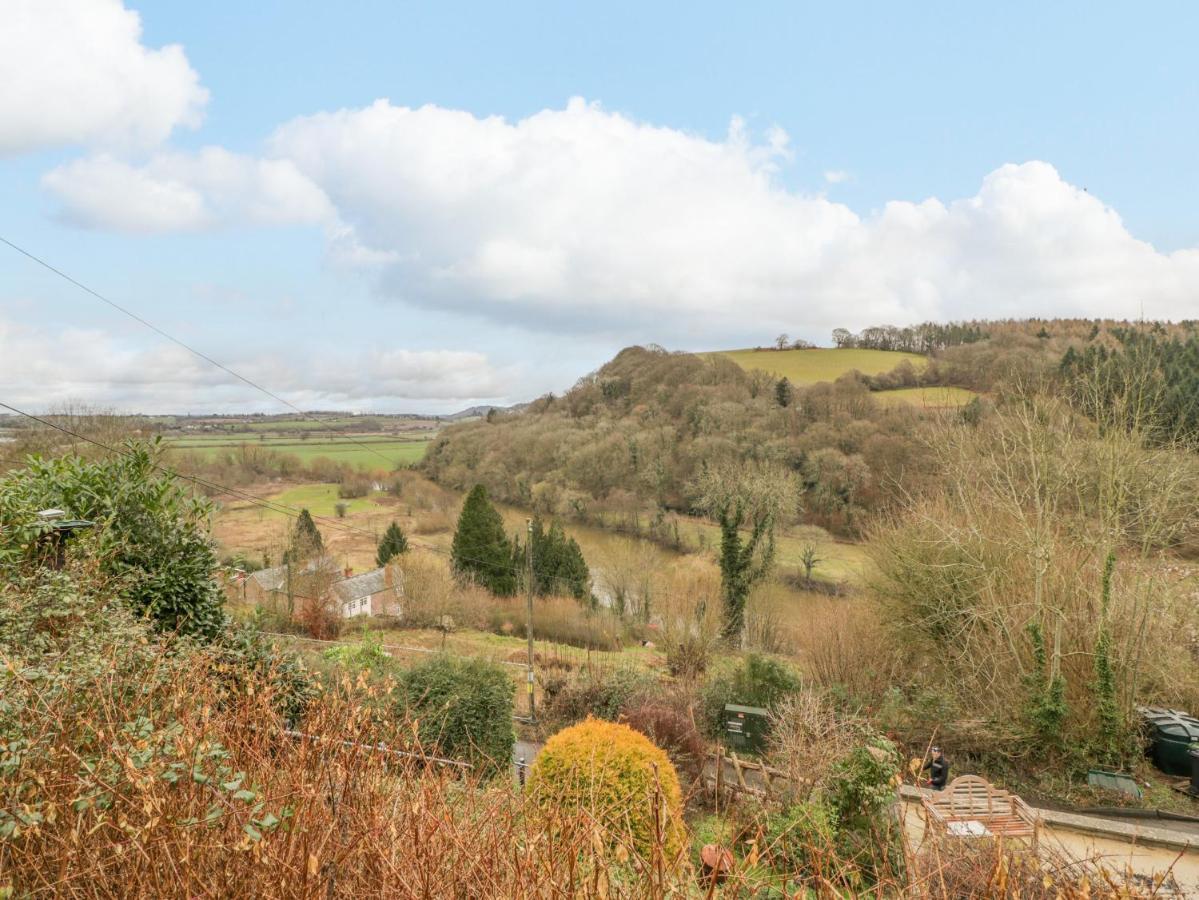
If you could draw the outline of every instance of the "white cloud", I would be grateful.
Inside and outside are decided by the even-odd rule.
[[[851,180],[851,174],[843,170],[828,170],[823,173],[824,180],[830,184],[839,184],[847,182]]]
[[[379,101],[368,107],[313,115],[284,124],[269,140],[267,159],[254,163],[241,157],[234,188],[191,158],[172,153],[138,168],[115,169],[110,192],[104,168],[57,170],[46,182],[64,198],[68,214],[94,225],[157,230],[234,221],[323,221],[333,254],[346,263],[376,268],[382,293],[411,303],[543,328],[695,346],[784,330],[818,336],[832,327],[997,315],[1133,315],[1181,318],[1199,313],[1199,250],[1163,254],[1131,236],[1113,209],[1065,181],[1044,161],[1004,166],[986,176],[977,194],[960,200],[895,201],[866,217],[821,195],[788,189],[775,176],[788,157],[787,136],[775,128],[757,145],[736,118],[722,141],[638,122],[575,98],[562,110],[546,110],[516,122],[430,106],[413,109]],[[275,190],[266,187],[271,166],[288,173]]]
[[[5,400],[31,411],[71,400],[140,411],[281,411],[277,402],[172,344],[134,345],[92,329],[70,329],[54,334],[0,318],[0,383],[5,384]],[[498,370],[483,353],[442,350],[400,350],[372,350],[355,355],[335,350],[288,354],[286,358],[269,354],[225,361],[235,370],[303,409],[336,407],[361,410],[402,411],[417,406],[447,410],[481,401],[505,399],[511,388],[512,370]]]
[[[73,161],[52,170],[43,177],[43,184],[62,199],[64,219],[85,226],[146,233],[201,230],[240,223],[267,225],[332,221],[333,211],[322,191],[306,179],[289,160],[263,160],[235,154],[216,147],[207,147],[195,154],[169,153],[155,155],[150,161],[138,167],[106,155]]]
[[[81,143],[123,148],[144,148],[161,142],[178,126],[198,125],[208,95],[179,45],[169,45],[156,50],[142,46],[140,17],[116,0],[11,0],[4,4],[0,34],[0,157],[51,146]]]

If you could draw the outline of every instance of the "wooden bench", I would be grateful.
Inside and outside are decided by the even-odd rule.
[[[1015,794],[995,787],[982,777],[966,775],[955,778],[943,791],[930,793],[921,799],[928,827],[950,837],[990,837],[1027,840],[1035,847],[1039,837],[1040,816]]]

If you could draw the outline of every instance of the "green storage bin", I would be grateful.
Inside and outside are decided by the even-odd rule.
[[[765,708],[729,704],[724,706],[724,732],[726,745],[734,750],[759,754],[765,750],[766,742],[770,729],[770,716]]]

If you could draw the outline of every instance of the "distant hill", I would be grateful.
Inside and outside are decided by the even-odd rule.
[[[659,348],[631,347],[561,395],[548,395],[489,423],[478,417],[449,425],[429,447],[421,467],[443,485],[459,489],[483,483],[495,498],[548,513],[588,521],[616,522],[633,530],[659,522],[666,511],[693,511],[697,479],[707,466],[751,458],[795,471],[804,487],[799,505],[807,522],[852,535],[862,514],[890,504],[897,484],[915,491],[927,458],[916,439],[921,404],[873,402],[880,395],[859,378],[795,387],[793,396],[780,399],[770,377],[745,369],[723,354],[669,353]]]
[[[509,408],[490,405],[477,405],[462,410],[452,414],[439,416],[442,421],[457,421],[485,417],[492,409],[498,412],[502,412]]]

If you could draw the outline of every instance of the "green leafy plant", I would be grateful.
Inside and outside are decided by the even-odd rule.
[[[771,657],[750,653],[734,664],[722,666],[712,673],[703,689],[702,703],[707,730],[714,738],[722,734],[724,705],[731,703],[770,709],[783,699],[799,690],[803,684],[797,672],[786,664]]]
[[[420,744],[428,751],[471,762],[483,773],[498,772],[510,763],[515,736],[512,721],[514,685],[509,673],[500,665],[482,660],[439,655],[402,673],[399,679],[396,712],[403,717],[417,721]]]
[[[389,661],[389,656],[383,648],[381,636],[375,632],[366,631],[359,642],[341,645],[327,649],[322,654],[323,658],[335,662],[352,670],[363,670],[378,671],[383,669]]]
[[[16,523],[0,531],[0,566],[18,566],[34,557],[47,524],[36,520],[37,509],[60,508],[70,517],[94,522],[94,532],[74,542],[100,561],[100,568],[136,614],[150,618],[161,630],[211,641],[224,627],[221,592],[212,577],[218,563],[207,531],[212,505],[205,499],[194,495],[159,465],[163,446],[157,442],[128,442],[120,455],[91,462],[72,455],[49,460],[30,458],[26,467],[0,480],[0,520]]]

